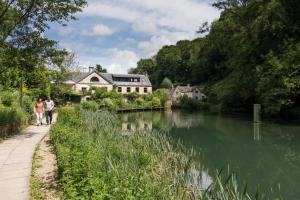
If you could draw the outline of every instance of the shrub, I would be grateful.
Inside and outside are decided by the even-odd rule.
[[[18,95],[17,92],[9,91],[2,91],[1,94],[1,102],[3,105],[9,107],[14,105],[12,104],[17,104]]]
[[[166,78],[164,78],[161,84],[162,89],[163,88],[168,88],[166,89],[171,88],[172,88],[172,84],[173,85],[170,79]]]
[[[159,98],[157,97],[153,97],[152,102],[152,106],[155,107],[160,107],[161,106],[161,102]]]
[[[81,103],[81,108],[85,110],[97,111],[99,108],[98,104],[96,103],[98,102],[92,101],[86,101]]]
[[[171,97],[170,92],[166,89],[159,89],[155,91],[154,90],[153,96],[158,97],[160,100],[163,107],[165,103],[165,102],[171,99]]]
[[[23,99],[23,107],[25,111],[29,114],[32,114],[33,113],[33,109],[34,103],[29,96],[24,96]]]

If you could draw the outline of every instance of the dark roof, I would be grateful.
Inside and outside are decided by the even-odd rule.
[[[76,83],[80,82],[82,80],[88,76],[93,73],[96,73],[104,79],[110,83],[119,86],[138,86],[151,87],[152,85],[148,77],[144,75],[134,74],[118,74],[104,73],[100,73],[96,71],[91,71],[93,72],[76,72],[68,73],[66,77],[65,78],[66,81],[70,80],[75,82]],[[129,78],[138,78],[141,80],[138,82],[122,82],[114,81],[114,77],[117,77],[122,78],[120,77]]]

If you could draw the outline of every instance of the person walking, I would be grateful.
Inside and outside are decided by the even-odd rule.
[[[37,102],[35,104],[34,108],[34,112],[36,116],[37,126],[42,125],[42,122],[44,110],[44,104],[41,98],[39,98]]]
[[[54,107],[54,103],[50,96],[48,96],[48,98],[45,102],[45,112],[47,126],[48,125],[52,123],[52,114]]]

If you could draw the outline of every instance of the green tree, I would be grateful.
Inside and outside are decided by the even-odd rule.
[[[107,73],[107,69],[103,68],[100,64],[96,64],[96,70],[99,72],[103,73]]]
[[[161,87],[164,88],[168,89],[172,88],[173,85],[170,79],[166,78],[164,78],[161,84]]]

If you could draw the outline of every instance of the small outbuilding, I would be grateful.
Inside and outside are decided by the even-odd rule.
[[[204,89],[200,88],[201,87],[186,85],[188,86],[178,86],[174,88],[172,88],[170,92],[171,94],[172,101],[175,103],[178,103],[180,99],[184,96],[186,96],[189,98],[196,100],[202,100],[206,99],[206,95],[201,91]]]

